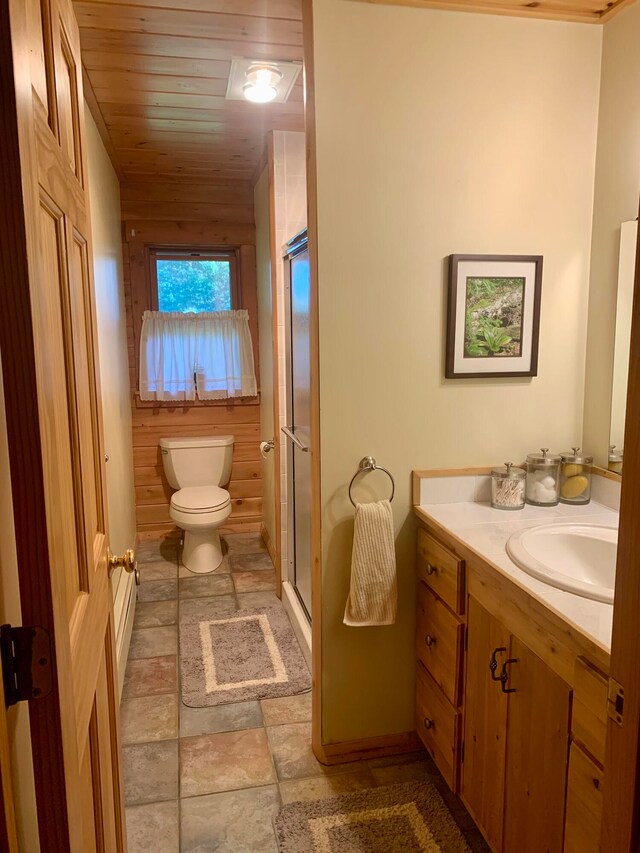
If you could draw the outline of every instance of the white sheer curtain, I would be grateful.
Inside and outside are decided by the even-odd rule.
[[[257,392],[252,344],[248,320],[248,313],[245,309],[234,311],[210,312],[198,314],[197,353],[197,387],[198,397],[203,400],[209,400],[230,397],[255,396]]]
[[[247,310],[228,311],[186,314],[173,312],[148,311],[144,312],[140,344],[140,396],[142,400],[194,400],[196,395],[205,401],[230,397],[253,396],[257,394],[253,352]]]

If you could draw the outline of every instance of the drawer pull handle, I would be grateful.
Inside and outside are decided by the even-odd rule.
[[[431,576],[437,573],[437,567],[430,563],[427,563],[426,568],[427,575]]]
[[[515,658],[511,658],[504,662],[502,669],[501,676],[500,674],[501,688],[502,692],[506,694],[516,692],[516,688],[508,688],[507,686],[509,679],[509,674],[507,670],[507,666],[515,663],[519,663],[519,659]]]
[[[430,730],[434,728],[435,727],[435,723],[432,719],[428,718],[425,717],[423,722],[424,724],[425,729]]]
[[[425,642],[428,647],[429,647],[433,646],[436,642],[436,638],[431,635],[427,634],[425,637]]]
[[[489,666],[492,680],[497,681],[501,681],[501,676],[496,676],[498,664],[496,657],[497,654],[502,653],[507,651],[506,647],[498,647],[493,650]]]

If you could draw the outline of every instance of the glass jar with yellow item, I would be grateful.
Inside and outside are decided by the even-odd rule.
[[[574,447],[571,452],[561,452],[560,493],[560,502],[567,504],[574,504],[581,505],[588,504],[590,500],[593,456],[582,453],[579,447]]]

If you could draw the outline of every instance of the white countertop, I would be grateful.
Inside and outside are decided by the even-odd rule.
[[[592,500],[587,506],[573,506],[562,504],[549,508],[526,506],[521,510],[511,512],[495,509],[487,502],[425,503],[418,508],[448,530],[486,561],[490,563],[500,572],[573,625],[608,652],[610,652],[613,611],[613,605],[590,600],[558,589],[532,577],[518,567],[506,554],[506,542],[513,533],[544,523],[565,523],[571,521],[583,521],[610,526],[618,526],[618,512]]]

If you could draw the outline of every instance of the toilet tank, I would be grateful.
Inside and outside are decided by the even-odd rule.
[[[232,461],[234,436],[228,435],[212,437],[208,436],[198,437],[166,438],[160,439],[160,445],[164,469],[169,483],[175,490],[188,486],[204,486],[209,485],[226,486],[230,479]]]

